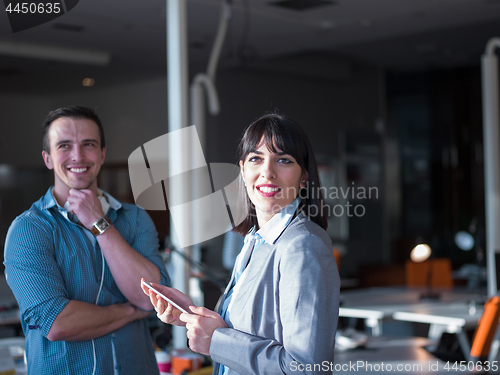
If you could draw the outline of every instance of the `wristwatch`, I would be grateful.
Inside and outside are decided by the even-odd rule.
[[[102,217],[94,223],[91,229],[91,233],[95,236],[102,234],[111,226],[111,221],[110,219],[106,217]]]

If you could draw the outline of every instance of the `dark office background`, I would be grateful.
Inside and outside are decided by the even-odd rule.
[[[278,40],[295,38],[300,51],[285,50],[274,56],[263,47],[259,54],[259,41],[273,48],[272,39],[254,25],[242,60],[238,53],[244,20],[243,13],[236,12],[226,43],[217,77],[217,88],[220,96],[221,113],[214,117],[207,115],[205,155],[208,162],[235,162],[236,145],[245,126],[264,112],[276,109],[296,119],[308,133],[323,171],[324,183],[330,186],[377,187],[378,195],[369,199],[353,199],[350,203],[363,205],[366,213],[361,217],[331,218],[329,231],[334,243],[342,252],[341,276],[358,279],[361,286],[404,284],[404,263],[418,240],[429,243],[437,256],[449,257],[455,269],[466,263],[475,263],[475,253],[460,251],[452,241],[456,231],[467,229],[474,219],[484,238],[484,201],[480,56],[488,39],[500,33],[500,24],[494,15],[498,1],[486,1],[482,6],[488,7],[491,17],[436,29],[432,27],[370,39],[370,24],[364,23],[364,36],[352,41],[351,29],[338,29],[337,39],[345,39],[345,43],[309,46],[307,40],[269,26]],[[109,66],[100,67],[47,60],[26,59],[0,55],[0,242],[2,246],[9,223],[44,193],[53,180],[41,160],[40,125],[49,110],[68,105],[82,105],[96,108],[105,126],[108,145],[107,162],[100,177],[100,186],[124,201],[132,201],[127,171],[127,159],[131,152],[146,142],[168,132],[167,113],[165,9],[150,24],[127,22],[125,10],[134,12],[131,4],[124,4],[124,13],[108,18],[94,17],[89,4],[81,2],[64,20],[64,24],[83,25],[83,31],[63,29],[61,20],[13,35],[4,23],[0,30],[0,37],[10,41],[50,43],[55,39],[59,45],[92,47],[92,42],[101,49],[120,47]],[[217,2],[189,2],[189,32],[190,82],[196,73],[204,71],[219,16]],[[214,269],[220,269],[220,251],[222,238],[205,243],[205,258]],[[164,212],[152,212],[162,240],[169,232],[168,215]],[[94,76],[96,85],[83,88],[81,79]],[[263,2],[258,2],[254,16],[257,22]],[[302,16],[283,13],[292,19]],[[240,11],[244,5],[234,4]]]

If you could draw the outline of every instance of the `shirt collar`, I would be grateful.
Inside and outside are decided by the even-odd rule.
[[[52,207],[57,206],[61,208],[62,209],[57,203],[52,193],[52,190],[53,186],[51,186],[47,191],[44,197],[43,202],[40,209],[45,210],[49,209]],[[117,210],[121,208],[122,204],[112,196],[108,193],[100,189],[97,189],[105,196],[110,208]]]
[[[108,203],[109,203],[110,208],[117,210],[121,208],[122,206],[122,204],[112,196],[104,190],[99,189],[97,190],[101,191],[106,198]]]
[[[285,229],[291,221],[296,210],[300,202],[300,198],[298,196],[293,202],[281,210],[277,213],[261,228],[255,233],[263,238],[266,242],[270,244],[274,244],[277,239]]]
[[[42,203],[40,207],[41,210],[47,210],[54,206],[58,206],[57,205],[56,201],[52,193],[52,190],[53,186],[51,186],[47,191],[43,199]]]

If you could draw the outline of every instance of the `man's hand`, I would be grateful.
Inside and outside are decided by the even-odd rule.
[[[152,314],[153,313],[152,309],[151,311],[147,311],[143,310],[135,305],[131,304],[134,307],[135,311],[135,320],[140,320],[145,318]]]
[[[78,190],[74,189],[70,189],[68,199],[69,204],[68,209],[76,215],[80,221],[87,229],[91,230],[94,223],[105,215],[100,202],[96,195],[90,190],[86,189]]]
[[[132,248],[124,239],[117,229],[112,225],[102,234],[95,236],[100,247],[110,271],[118,287],[125,297],[135,305],[145,310],[151,309],[151,306],[148,300],[141,291],[137,283],[141,277],[147,277],[150,281],[158,282],[162,279],[159,269],[152,263]],[[67,200],[69,205],[68,209],[77,215],[80,221],[88,230],[92,230],[93,224],[105,215],[98,197],[91,190],[85,189],[79,190],[71,189]]]

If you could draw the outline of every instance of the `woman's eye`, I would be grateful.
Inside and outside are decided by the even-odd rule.
[[[253,156],[249,158],[249,161],[252,162],[257,162],[261,160],[261,158],[257,156]]]
[[[286,164],[290,164],[294,162],[287,158],[281,158],[277,161],[280,163]]]

